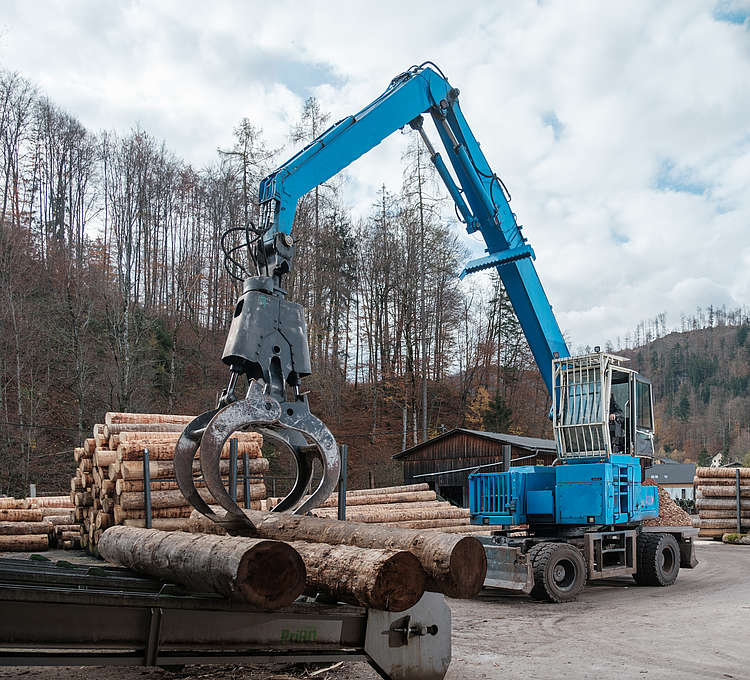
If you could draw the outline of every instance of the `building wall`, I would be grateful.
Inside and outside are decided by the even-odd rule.
[[[674,485],[662,484],[661,486],[667,491],[673,499],[681,499],[694,500],[694,489],[693,485]]]
[[[416,475],[466,468],[475,468],[502,460],[502,442],[487,439],[466,433],[460,432],[422,447],[402,460],[405,484],[428,482],[433,489],[439,487],[441,494],[450,500],[468,507],[468,476],[471,470],[434,477],[421,478]],[[534,456],[534,451],[511,446],[511,460],[528,456],[533,457],[511,463],[515,466],[526,465],[551,465],[555,458],[555,452],[540,452]],[[487,468],[486,472],[499,471],[503,468],[499,465],[493,468]]]

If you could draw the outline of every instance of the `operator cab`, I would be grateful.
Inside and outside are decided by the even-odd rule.
[[[603,352],[591,354],[553,360],[553,378],[555,387],[553,397],[553,427],[561,461],[608,457],[615,454],[652,458],[654,454],[653,440],[654,428],[651,382],[625,365],[627,358]]]

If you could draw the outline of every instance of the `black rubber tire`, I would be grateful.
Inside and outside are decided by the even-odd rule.
[[[558,603],[575,600],[586,584],[586,569],[585,562],[581,553],[577,548],[565,543],[538,543],[527,554],[527,558],[530,562],[532,567],[534,582],[530,595],[534,599]]]
[[[637,584],[647,586],[670,586],[676,581],[680,567],[680,552],[678,542],[671,534],[663,533],[641,533],[637,540],[637,571],[634,577]]]

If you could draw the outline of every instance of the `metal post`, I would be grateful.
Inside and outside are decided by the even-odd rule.
[[[149,452],[148,448],[144,448],[143,455],[143,476],[144,484],[145,518],[145,527],[150,529],[152,526],[152,511],[151,500],[150,477],[150,471]]]
[[[375,488],[374,485],[374,476],[372,471],[370,470],[368,473],[369,487],[370,489]]]
[[[36,497],[36,484],[34,483],[30,483],[29,488],[30,489],[29,493],[29,497],[34,498]]]
[[[741,524],[741,486],[740,469],[736,467],[736,531],[739,535],[742,533]]]
[[[502,468],[504,472],[508,472],[510,468],[511,454],[511,445],[503,445],[501,449],[503,458],[503,463]]]
[[[340,476],[338,488],[338,519],[342,521],[346,519],[346,500],[347,478],[348,445],[344,444],[340,448],[340,455],[341,461]]]
[[[238,442],[237,438],[232,438],[230,441],[230,462],[229,475],[230,495],[233,501],[237,501],[237,464]]]
[[[248,453],[243,453],[243,466],[244,486],[245,506],[246,510],[251,508],[250,502],[249,477],[249,457]]]
[[[275,499],[277,497],[276,488],[276,477],[273,477],[272,480],[272,495]]]

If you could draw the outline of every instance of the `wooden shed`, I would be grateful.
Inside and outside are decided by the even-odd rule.
[[[503,458],[502,447],[509,444],[511,448],[511,465],[551,465],[556,457],[555,440],[526,437],[508,434],[477,431],[461,428],[457,428],[404,450],[394,455],[392,459],[403,462],[403,476],[405,484],[422,483],[427,482],[443,497],[463,507],[468,507],[468,475],[477,467],[498,463],[497,467],[489,467],[487,471],[501,471]],[[452,471],[447,474],[435,475],[434,473]]]

